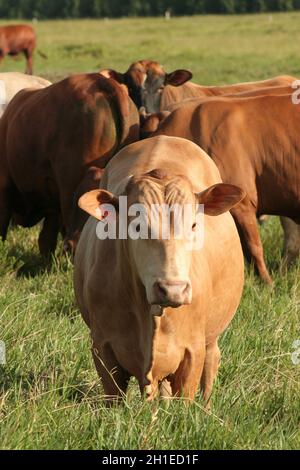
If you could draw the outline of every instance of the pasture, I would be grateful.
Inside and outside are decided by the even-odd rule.
[[[286,275],[281,274],[282,233],[278,219],[272,217],[261,229],[267,263],[275,282],[273,289],[264,286],[254,274],[252,268],[247,267],[244,295],[238,313],[220,341],[222,362],[213,393],[211,412],[206,412],[199,396],[195,404],[187,407],[178,399],[171,401],[168,407],[157,401],[150,404],[141,400],[136,383],[132,382],[123,407],[108,410],[101,399],[102,391],[91,357],[89,335],[74,302],[71,261],[61,255],[61,244],[49,270],[44,266],[37,249],[37,229],[10,228],[7,243],[0,242],[0,340],[6,344],[6,364],[0,367],[0,449],[300,449],[300,364],[292,362],[293,342],[300,339],[300,259]],[[160,19],[89,20],[42,22],[35,25],[38,35],[38,48],[48,56],[47,61],[36,55],[34,73],[54,81],[76,72],[95,71],[105,66],[124,72],[132,61],[147,58],[160,61],[169,72],[176,68],[187,68],[193,72],[195,82],[209,85],[263,79],[284,73],[300,77],[299,30],[300,13],[285,14],[178,18],[167,21]],[[25,71],[24,59],[5,58],[0,71]]]

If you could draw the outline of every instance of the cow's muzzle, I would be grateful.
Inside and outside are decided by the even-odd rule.
[[[154,283],[153,290],[153,305],[159,305],[163,307],[171,307],[176,308],[185,305],[190,304],[192,300],[192,287],[190,281],[178,281],[158,281]]]

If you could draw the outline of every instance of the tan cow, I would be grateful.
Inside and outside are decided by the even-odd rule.
[[[291,218],[295,223],[300,223],[300,144],[298,128],[300,117],[300,107],[294,104],[290,95],[280,96],[260,96],[252,98],[228,98],[222,97],[186,104],[176,110],[162,122],[157,135],[161,134],[186,138],[196,143],[212,157],[219,169],[224,182],[235,184],[243,188],[248,196],[232,211],[241,233],[246,254],[252,257],[261,277],[268,283],[272,282],[264,261],[262,246],[255,217],[262,214],[279,215]]]
[[[0,117],[1,117],[5,109],[14,96],[21,90],[27,88],[34,88],[39,89],[44,88],[52,84],[51,82],[43,78],[36,76],[32,76],[25,74],[17,72],[10,72],[6,73],[0,73]]]
[[[141,391],[145,390],[150,400],[156,395],[159,387],[175,396],[182,394],[188,399],[194,398],[200,380],[205,400],[209,399],[220,359],[218,337],[228,325],[238,307],[243,287],[244,270],[242,249],[234,222],[228,211],[244,197],[244,193],[235,186],[222,184],[218,170],[212,160],[197,146],[186,140],[161,136],[129,145],[117,154],[106,167],[99,189],[88,193],[80,199],[79,205],[92,216],[85,225],[76,251],[74,283],[77,300],[84,319],[91,331],[93,358],[109,401],[125,393],[130,375],[137,378]],[[147,210],[143,225],[147,236],[110,239],[98,239],[96,232],[116,209],[121,211],[121,195],[126,196],[129,210],[137,203]],[[149,217],[153,205],[165,204],[170,208],[177,204],[181,207],[188,203],[192,209],[186,219],[187,235],[176,238],[171,227],[169,239],[162,237],[161,220]],[[192,251],[186,245],[204,230],[204,241],[201,249]],[[202,222],[197,222],[196,207],[198,203],[204,204],[205,212]],[[123,218],[141,234],[142,228],[132,216]],[[150,233],[156,233],[156,238],[149,237]]]
[[[170,73],[166,73],[162,66],[156,62],[148,60],[142,60],[132,64],[126,72],[122,74],[113,70],[105,70],[101,72],[106,76],[113,78],[121,83],[127,85],[131,97],[139,109],[143,106],[147,113],[154,113],[168,109],[169,105],[191,98],[197,98],[217,96],[236,93],[274,86],[287,86],[294,82],[296,78],[291,76],[285,75],[266,80],[219,86],[202,86],[188,81],[192,78],[192,73],[186,70],[180,69]]]

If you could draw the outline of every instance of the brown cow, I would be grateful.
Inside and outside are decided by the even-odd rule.
[[[130,375],[137,378],[141,391],[145,390],[150,400],[155,396],[159,387],[163,392],[193,400],[200,380],[205,401],[210,398],[214,379],[219,366],[220,356],[218,338],[228,325],[237,309],[242,294],[244,273],[243,255],[236,227],[228,211],[244,197],[244,192],[235,186],[222,184],[219,173],[214,163],[202,150],[188,140],[166,137],[156,137],[127,146],[110,161],[104,172],[100,189],[84,195],[78,203],[91,215],[82,232],[75,256],[74,286],[77,299],[83,317],[91,331],[93,357],[108,400],[122,396],[126,391]],[[154,237],[96,238],[97,219],[102,221],[118,209],[120,195],[127,196],[128,209],[132,209],[134,204],[140,204],[145,210],[146,216],[142,222],[147,234],[154,233]],[[189,204],[190,209],[182,236],[175,237],[171,218],[167,223],[171,236],[167,239],[162,238],[162,211],[157,210],[161,217],[149,217],[152,206],[163,208],[162,203],[170,208]],[[203,229],[203,247],[193,250],[190,244]],[[127,220],[140,234],[143,230],[134,217],[127,217],[127,211],[120,220]],[[197,203],[204,204],[205,215],[197,225],[196,207]]]
[[[0,122],[0,235],[5,239],[10,219],[14,213],[14,220],[25,226],[32,226],[45,217],[44,225],[39,240],[40,251],[43,255],[47,255],[55,250],[59,228],[66,237],[66,246],[75,247],[82,227],[86,219],[86,214],[78,209],[76,197],[89,189],[98,187],[101,173],[98,169],[103,168],[120,147],[139,139],[139,117],[135,106],[129,97],[126,89],[113,80],[106,79],[98,74],[84,74],[73,76],[42,90],[26,90],[19,92],[9,104]]]
[[[283,253],[284,259],[284,266],[290,266],[300,253],[300,229],[299,225],[285,217],[280,217],[280,219],[284,234],[284,249]],[[199,98],[191,98],[180,102],[176,102],[169,105],[166,111],[161,111],[157,113],[147,114],[140,112],[141,116],[141,125],[140,132],[141,138],[149,138],[158,129],[164,119],[173,111],[181,106],[186,104],[199,103]],[[248,91],[230,95],[224,95],[227,97],[250,97],[268,95],[289,95],[295,91],[295,88],[290,86],[282,86],[278,87],[271,87]],[[259,222],[264,222],[267,218],[267,216],[263,215],[259,217]]]
[[[24,54],[27,62],[26,73],[31,75],[33,72],[33,53],[36,46],[36,37],[34,29],[28,25],[21,24],[19,25],[12,25],[0,27],[0,63],[6,55],[16,56],[20,53]]]
[[[164,120],[156,134],[183,137],[195,142],[213,158],[219,169],[224,182],[238,185],[246,191],[247,195],[243,202],[233,209],[232,213],[239,227],[246,253],[251,255],[261,277],[268,283],[272,282],[264,261],[262,246],[255,217],[264,214],[287,216],[299,224],[300,220],[300,142],[298,128],[300,117],[300,107],[294,104],[290,95],[281,96],[261,96],[250,98],[213,98],[208,100],[188,103],[180,107]]]
[[[200,99],[202,103],[205,99],[210,99],[215,97],[208,97],[206,98],[188,98],[181,101],[173,102],[167,106],[165,110],[153,113],[147,113],[145,108],[141,107],[140,111],[141,126],[140,130],[141,138],[147,138],[154,134],[161,124],[164,119],[172,112],[180,107],[184,105],[195,104],[199,103],[199,99]],[[265,88],[250,90],[245,91],[237,93],[230,93],[223,96],[227,97],[251,97],[267,95],[274,95],[291,94],[295,89],[289,85],[290,86],[273,86]]]
[[[191,98],[198,98],[225,95],[274,86],[285,86],[289,85],[297,79],[287,75],[280,76],[267,80],[220,86],[203,86],[193,83],[185,83],[192,78],[192,73],[186,70],[180,69],[168,74],[159,63],[147,60],[143,60],[132,64],[124,74],[111,70],[105,70],[100,73],[113,78],[121,83],[127,85],[131,97],[139,109],[142,105],[148,113],[155,113],[161,111],[168,110],[169,105]]]

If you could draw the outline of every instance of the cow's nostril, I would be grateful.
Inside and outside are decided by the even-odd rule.
[[[168,296],[167,295],[167,291],[166,287],[165,287],[159,283],[157,283],[157,286],[156,284],[158,292],[164,297]]]
[[[190,288],[191,287],[189,283],[188,283],[184,286],[183,293],[184,294],[185,294],[189,292]]]
[[[190,282],[180,281],[157,281],[154,285],[154,293],[155,303],[162,305],[179,306],[186,303],[190,303],[191,287]]]

